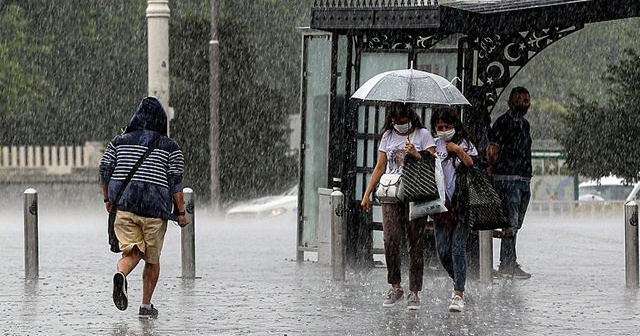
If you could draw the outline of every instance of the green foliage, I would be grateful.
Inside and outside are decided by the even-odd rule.
[[[82,143],[88,140],[109,141],[127,123],[140,100],[147,93],[146,0],[105,0],[97,1],[75,0],[7,0],[0,3],[0,94],[0,115],[6,130],[0,139],[2,144],[59,144]],[[220,71],[221,92],[220,111],[220,164],[223,199],[228,201],[281,191],[297,178],[297,158],[288,156],[288,114],[297,113],[299,76],[299,35],[294,28],[307,20],[308,0],[292,3],[284,0],[219,1]],[[171,105],[177,114],[171,124],[171,135],[178,140],[186,156],[185,184],[195,189],[200,197],[207,198],[209,185],[209,78],[210,0],[205,0],[169,1],[171,9],[170,33]]]
[[[110,140],[128,120],[146,90],[146,61],[144,8],[147,1],[141,0],[129,1],[107,0],[91,2],[80,0],[24,0],[16,2],[30,18],[30,23],[25,33],[33,38],[32,45],[44,47],[51,51],[46,55],[38,54],[25,58],[26,68],[36,68],[43,77],[44,85],[51,88],[45,95],[43,106],[33,111],[37,119],[27,130],[28,134],[14,139],[13,143],[26,144],[62,144],[83,143],[88,140]],[[26,109],[19,112],[25,113]]]
[[[289,123],[288,116],[298,112],[299,58],[299,46],[293,24],[294,20],[289,10],[296,7],[284,2],[245,1],[223,2],[219,24],[220,46],[220,108],[221,112],[220,129],[220,148],[221,178],[223,190],[227,190],[226,198],[233,200],[248,195],[258,195],[283,191],[297,180],[297,159],[284,155],[288,150]]]
[[[589,24],[582,29],[559,40],[534,57],[517,75],[503,94],[493,114],[494,117],[503,113],[507,105],[506,101],[508,93],[512,86],[526,86],[531,93],[533,106],[527,117],[531,119],[532,132],[535,132],[534,138],[553,139],[557,129],[537,122],[548,122],[552,116],[536,117],[538,113],[546,114],[560,112],[560,110],[547,110],[538,103],[543,101],[552,102],[567,107],[574,101],[573,96],[588,97],[601,101],[606,95],[605,85],[603,85],[602,77],[607,71],[608,65],[618,63],[623,56],[623,50],[634,47],[637,43],[637,33],[640,28],[640,18],[630,19]]]
[[[640,158],[637,154],[637,143],[640,132],[640,87],[636,79],[640,77],[640,58],[636,52],[629,50],[619,63],[609,66],[604,77],[607,100],[600,99],[577,97],[575,103],[571,104],[566,114],[562,116],[563,125],[562,130],[558,135],[558,139],[565,149],[567,162],[570,168],[588,177],[597,178],[611,174],[619,176],[631,181],[637,181],[639,177]]]
[[[530,122],[532,126],[531,133],[533,139],[545,139],[555,134],[557,130],[557,126],[560,122],[561,116],[566,113],[566,107],[558,102],[542,98],[533,102],[532,113],[527,114],[527,118]]]
[[[26,128],[38,122],[38,117],[42,112],[42,106],[50,94],[50,88],[40,68],[29,64],[29,58],[43,57],[50,53],[50,49],[46,46],[40,46],[36,44],[28,33],[29,19],[24,10],[16,5],[8,5],[0,11],[0,98],[0,118],[4,124],[0,136],[0,143],[12,143],[28,135]]]

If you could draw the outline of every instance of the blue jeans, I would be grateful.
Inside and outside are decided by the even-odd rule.
[[[434,216],[434,231],[437,251],[439,259],[442,265],[454,282],[454,291],[464,291],[466,282],[467,264],[467,251],[466,247],[470,230],[469,226],[466,222],[464,215],[459,214],[455,215],[452,211]],[[443,220],[444,216],[450,216],[447,220]]]
[[[526,211],[531,197],[530,186],[530,181],[526,180],[504,180],[494,179],[494,188],[501,197],[505,213],[511,225],[507,228],[503,229],[503,232],[512,234],[512,237],[506,238],[502,238],[500,252],[500,269],[509,269],[517,266],[517,262],[516,243],[518,230],[522,227]]]

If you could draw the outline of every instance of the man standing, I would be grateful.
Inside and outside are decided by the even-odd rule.
[[[532,275],[522,270],[517,261],[516,246],[517,232],[522,226],[530,198],[530,181],[532,176],[530,123],[524,118],[530,106],[530,94],[524,87],[514,87],[511,92],[508,100],[509,110],[497,119],[490,130],[489,139],[489,145],[487,151],[489,173],[493,175],[495,189],[501,197],[505,213],[511,225],[507,228],[503,229],[500,253],[499,275],[510,276],[521,279],[528,279]]]
[[[178,209],[178,224],[182,227],[188,224],[185,214],[185,206],[182,188],[184,157],[177,143],[167,136],[167,116],[159,100],[154,97],[148,97],[143,99],[123,133],[117,136],[108,144],[100,164],[100,171],[104,200],[107,211],[117,210],[114,227],[123,257],[117,262],[117,271],[113,278],[113,300],[116,307],[121,310],[126,310],[128,304],[126,276],[136,267],[140,260],[144,260],[142,303],[139,309],[139,318],[156,318],[159,311],[150,302],[158,280],[160,269],[159,259],[163,244],[169,216],[173,203]],[[127,184],[126,181],[131,171],[135,171]],[[136,163],[140,160],[141,164],[134,170]],[[146,154],[146,158],[140,159]]]

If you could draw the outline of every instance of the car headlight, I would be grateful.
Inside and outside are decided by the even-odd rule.
[[[277,216],[281,215],[286,212],[286,209],[282,208],[271,209],[270,214],[273,216]]]

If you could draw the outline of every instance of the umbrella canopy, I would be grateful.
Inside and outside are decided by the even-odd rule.
[[[471,105],[460,91],[450,82],[444,78],[432,73],[411,69],[403,69],[381,73],[370,79],[361,86],[351,97],[352,98],[368,101],[375,101],[396,102],[420,104],[441,105]]]

